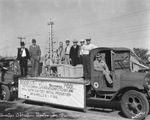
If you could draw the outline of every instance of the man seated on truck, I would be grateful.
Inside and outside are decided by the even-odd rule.
[[[94,66],[94,70],[103,72],[103,76],[104,75],[106,79],[109,84],[110,87],[113,87],[113,82],[110,76],[110,72],[107,65],[104,60],[102,60],[103,55],[101,53],[97,53],[96,58],[96,59],[93,64]]]

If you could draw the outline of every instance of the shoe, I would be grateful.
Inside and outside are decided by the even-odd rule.
[[[113,88],[113,84],[112,82],[109,86],[109,87]]]
[[[86,79],[88,80],[84,80],[86,81],[86,85],[90,85],[90,80]]]
[[[33,75],[29,76],[32,77],[36,77]]]
[[[27,75],[26,78],[29,78],[31,76]]]

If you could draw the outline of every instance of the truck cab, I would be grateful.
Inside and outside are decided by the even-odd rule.
[[[97,49],[93,49],[90,53],[91,73],[91,85],[90,90],[88,86],[87,92],[91,91],[91,97],[88,98],[91,99],[97,99],[107,101],[120,101],[122,110],[125,115],[126,116],[130,118],[140,116],[140,118],[144,117],[149,111],[149,104],[148,102],[150,98],[150,74],[145,72],[138,72],[142,69],[148,69],[148,67],[140,63],[137,56],[129,49],[127,48],[95,48]],[[106,63],[110,72],[110,76],[113,82],[113,87],[110,87],[108,83],[107,82],[105,77],[101,71],[95,71],[93,63],[96,58],[96,53],[100,53],[104,56],[102,58]]]
[[[121,87],[125,86],[125,84],[122,79],[125,79],[121,77],[125,76],[123,75],[126,74],[140,74],[138,71],[142,69],[147,69],[148,67],[143,65],[138,62],[134,56],[134,55],[130,49],[124,48],[97,48],[93,50],[92,50],[90,55],[91,71],[91,83],[94,88],[99,91],[105,91],[110,89],[111,91],[115,91],[120,89]],[[96,58],[96,54],[99,53],[100,53],[103,55],[103,59],[106,63],[109,69],[111,78],[112,78],[113,82],[113,87],[111,88],[109,87],[107,82],[104,77],[102,72],[97,72],[99,71],[94,70],[94,67],[92,63],[93,63]],[[140,75],[145,75],[145,73],[144,73]],[[135,83],[133,83],[134,85],[135,87]],[[136,81],[137,83],[137,78]],[[138,82],[137,84],[139,84]],[[138,76],[137,77],[138,79]],[[131,86],[131,83],[130,84]]]

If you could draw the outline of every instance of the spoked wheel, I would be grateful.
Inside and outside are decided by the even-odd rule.
[[[131,90],[127,92],[122,96],[121,103],[121,105],[122,111],[126,117],[134,119],[138,119],[140,120],[144,119],[147,115],[149,111],[149,104],[147,99],[144,94],[143,94],[139,92],[134,90]]]
[[[10,92],[8,87],[4,85],[0,86],[2,87],[1,98],[0,99],[4,101],[8,101],[10,98]]]

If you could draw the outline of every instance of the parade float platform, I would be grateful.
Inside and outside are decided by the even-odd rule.
[[[59,74],[59,76],[57,77],[47,77],[49,76],[43,77],[45,76],[37,77],[31,77],[27,78],[19,79],[18,90],[18,97],[22,99],[33,101],[48,103],[55,105],[69,107],[78,109],[82,109],[84,112],[86,108],[86,88],[85,90],[86,83],[81,76],[81,71],[83,70],[78,67],[77,68],[70,66],[72,67],[70,67],[63,65],[64,66],[59,65],[50,66],[57,68],[57,74]]]

